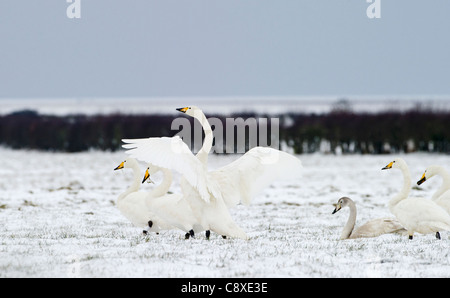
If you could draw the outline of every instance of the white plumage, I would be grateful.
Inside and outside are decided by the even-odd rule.
[[[147,170],[148,175],[146,175],[144,180],[160,171],[163,173],[163,180],[159,186],[151,191],[148,198],[146,201],[147,207],[155,213],[162,219],[170,225],[186,232],[186,238],[188,238],[196,233],[200,232],[204,230],[194,215],[190,207],[190,206],[181,194],[169,194],[168,192],[172,182],[172,173],[170,170],[158,167],[150,164]]]
[[[161,218],[147,206],[147,201],[149,197],[149,192],[139,191],[141,183],[142,174],[138,162],[132,158],[128,158],[118,166],[115,170],[126,168],[132,168],[134,176],[133,181],[129,188],[118,197],[117,202],[117,206],[120,212],[137,227],[144,228],[145,233],[149,231],[158,233],[162,230],[167,230],[175,228]]]
[[[379,218],[371,220],[360,226],[355,229],[355,225],[357,216],[357,209],[354,201],[347,197],[343,197],[339,199],[337,204],[334,204],[335,208],[332,214],[336,213],[343,208],[348,207],[350,211],[348,220],[343,230],[340,238],[341,240],[348,239],[364,238],[375,237],[385,234],[393,233],[406,234],[406,231],[396,218]]]
[[[188,202],[194,214],[201,223],[202,227],[207,230],[212,230],[222,235],[247,239],[247,235],[234,222],[229,213],[228,208],[236,205],[241,202],[248,205],[251,200],[259,191],[278,178],[293,178],[298,177],[302,166],[300,160],[293,156],[272,148],[255,147],[234,162],[215,171],[207,171],[207,158],[213,141],[211,128],[204,115],[197,107],[177,109],[194,117],[201,123],[205,133],[205,138],[202,148],[195,157],[185,143],[177,136],[169,138],[124,139],[124,148],[129,149],[126,153],[132,157],[158,166],[179,172],[182,176],[180,183],[184,197]]]
[[[423,198],[417,198],[409,197],[411,186],[411,178],[409,169],[405,161],[398,157],[397,159],[388,164],[383,170],[397,168],[402,171],[404,179],[404,184],[401,191],[389,201],[389,208],[392,214],[394,214],[403,227],[408,231],[409,238],[412,239],[415,232],[423,234],[437,233],[435,237],[440,237],[438,233],[440,231],[446,231],[450,230],[450,215],[442,208],[433,201]]]
[[[446,171],[444,167],[436,165],[432,165],[427,168],[424,173],[421,179],[416,183],[419,185],[426,181],[434,176],[442,176],[442,183],[438,190],[434,193],[431,199],[437,204],[447,211],[450,215],[450,174]]]

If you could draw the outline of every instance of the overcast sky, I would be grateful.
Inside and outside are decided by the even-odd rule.
[[[181,96],[226,96],[393,95],[450,95],[450,0],[381,0],[381,19],[369,19],[365,11],[370,4],[363,0],[107,0],[81,0],[81,19],[69,19],[65,11],[70,4],[63,0],[1,0],[0,8],[0,98],[30,97],[138,97]]]

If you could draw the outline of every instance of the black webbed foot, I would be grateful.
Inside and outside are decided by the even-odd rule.
[[[205,235],[207,240],[209,240],[210,236],[210,230],[206,230]]]

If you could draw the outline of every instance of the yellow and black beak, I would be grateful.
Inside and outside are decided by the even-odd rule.
[[[421,185],[422,183],[426,181],[426,174],[424,173],[422,177],[417,183],[417,185]]]
[[[189,108],[190,107],[184,107],[182,108],[177,108],[176,110],[181,112],[186,113]]]
[[[384,170],[391,169],[394,162],[389,163],[387,166],[386,166],[383,168],[381,169]]]
[[[150,178],[149,180],[150,176],[148,167],[146,171],[143,179],[142,182],[143,183],[148,180],[150,181],[148,182],[153,183],[153,182]]]
[[[123,162],[118,166],[113,170],[116,170],[123,169],[124,167],[124,165],[125,161]]]
[[[333,205],[335,208],[333,212],[331,213],[334,214],[337,212],[341,209],[341,205],[339,204],[333,204]]]

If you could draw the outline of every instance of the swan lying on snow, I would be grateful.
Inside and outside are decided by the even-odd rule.
[[[421,179],[416,184],[420,185],[432,177],[436,175],[441,176],[443,179],[441,187],[434,193],[431,199],[437,204],[447,211],[450,215],[450,174],[442,166],[432,165],[427,168],[424,173]]]
[[[299,174],[302,166],[300,160],[290,154],[271,148],[256,147],[250,150],[240,158],[232,163],[215,171],[208,171],[207,166],[208,154],[212,147],[213,138],[211,128],[203,113],[196,107],[185,107],[178,110],[197,119],[201,123],[206,135],[202,148],[195,157],[186,144],[177,136],[169,138],[124,139],[124,148],[128,149],[126,153],[139,160],[161,167],[176,171],[182,175],[180,184],[184,197],[189,204],[195,216],[205,230],[211,230],[221,235],[247,239],[247,235],[232,219],[228,209],[240,203],[249,204],[251,200],[256,194],[273,181],[280,178],[293,178]]]
[[[350,239],[360,238],[377,237],[383,234],[396,233],[404,234],[407,232],[400,223],[394,218],[382,218],[371,220],[354,230],[357,214],[357,210],[354,201],[347,197],[341,197],[335,205],[334,203],[335,208],[332,214],[334,214],[343,208],[349,207],[350,211],[349,217],[347,222],[343,230],[340,238],[341,240]]]
[[[405,161],[401,158],[397,158],[381,170],[386,170],[394,168],[398,168],[402,171],[404,179],[404,184],[401,191],[389,201],[389,209],[396,217],[402,226],[408,231],[409,239],[412,239],[415,232],[423,234],[436,233],[436,238],[440,239],[439,231],[450,230],[450,215],[442,208],[432,201],[427,199],[409,197],[411,186],[411,178],[409,169]]]
[[[132,183],[126,191],[119,195],[117,202],[117,207],[122,214],[136,226],[144,228],[143,234],[147,234],[149,231],[158,233],[162,230],[167,230],[175,228],[168,224],[148,208],[146,201],[149,195],[148,192],[139,191],[141,183],[141,178],[142,176],[138,162],[132,158],[128,158],[113,170],[118,170],[126,168],[132,168],[134,176]]]

